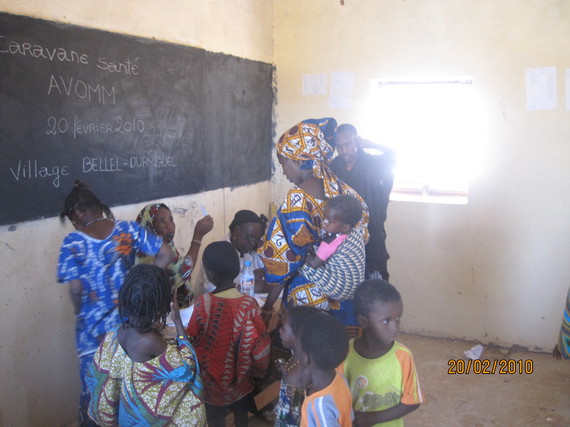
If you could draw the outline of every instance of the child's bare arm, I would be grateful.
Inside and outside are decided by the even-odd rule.
[[[358,427],[368,427],[380,423],[400,418],[408,414],[418,408],[420,404],[409,405],[407,404],[400,403],[393,407],[385,410],[369,412],[355,412],[355,425]]]
[[[310,267],[315,268],[315,269],[320,267],[326,263],[316,255],[315,254],[307,253],[307,254],[305,258],[305,263],[307,263]]]
[[[81,307],[81,297],[83,285],[80,279],[74,279],[70,281],[70,295],[74,306],[75,314],[79,314]]]

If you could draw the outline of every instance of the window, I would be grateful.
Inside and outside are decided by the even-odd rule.
[[[479,115],[473,92],[472,77],[455,77],[438,79],[385,79],[373,81],[371,106],[364,135],[369,135],[373,141],[392,147],[397,153],[394,186],[391,199],[451,203],[467,203],[469,183],[479,167],[481,147],[479,133]]]

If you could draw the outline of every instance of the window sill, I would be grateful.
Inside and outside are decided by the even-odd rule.
[[[423,203],[445,204],[462,205],[468,204],[468,198],[467,194],[458,194],[454,193],[442,194],[426,194],[406,192],[400,192],[396,190],[393,190],[390,196],[390,201],[416,202]]]

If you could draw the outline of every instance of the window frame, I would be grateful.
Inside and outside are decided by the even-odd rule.
[[[455,184],[450,182],[443,185],[437,183],[427,177],[416,182],[400,180],[396,171],[393,188],[391,193],[390,200],[401,201],[421,202],[451,204],[467,204],[469,200],[469,187],[472,176],[459,184]],[[473,76],[448,76],[446,77],[411,78],[381,78],[373,79],[372,87],[375,91],[373,102],[379,103],[382,96],[381,89],[388,87],[407,86],[418,85],[418,87],[436,87],[440,85],[461,85],[462,88],[468,86],[470,92],[464,92],[470,96],[461,107],[467,111],[474,107]],[[385,144],[396,150],[397,161],[402,161],[399,157],[399,146],[389,143]],[[466,121],[471,121],[471,117],[465,116]],[[447,109],[453,108],[447,105]],[[474,148],[469,144],[470,149]],[[436,137],[432,134],[431,138]],[[421,94],[417,96],[426,96]]]

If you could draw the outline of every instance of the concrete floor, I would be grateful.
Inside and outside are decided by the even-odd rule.
[[[448,374],[449,360],[463,359],[463,352],[477,343],[429,338],[407,334],[401,334],[398,340],[411,349],[417,368],[420,383],[425,402],[420,408],[405,418],[406,427],[427,426],[432,427],[529,426],[570,427],[570,361],[555,361],[550,354],[529,352],[496,348],[485,348],[480,359],[499,360],[495,374]],[[497,373],[502,364],[509,370],[508,362],[502,361],[509,360],[532,360],[532,374],[501,374]],[[253,418],[250,427],[266,427],[272,424],[263,419]],[[520,364],[511,362],[510,369],[518,371]],[[530,361],[525,368],[530,369]]]
[[[400,334],[399,341],[409,347],[413,354],[425,403],[405,418],[405,427],[483,427],[488,426],[515,427],[570,427],[570,360],[555,361],[549,353],[533,353],[515,349],[485,348],[480,359],[498,360],[497,373],[488,375],[478,374],[448,374],[450,359],[456,360],[463,359],[463,352],[469,349],[477,343],[423,337],[409,334]],[[532,374],[497,374],[502,360],[532,360]],[[260,417],[253,417],[250,422],[250,427],[268,427],[274,424]],[[518,372],[518,361],[515,366]]]
[[[496,372],[490,375],[474,374],[448,374],[449,359],[462,359],[464,351],[476,344],[459,341],[445,340],[402,334],[399,340],[410,348],[414,356],[425,402],[418,410],[406,417],[406,426],[537,426],[566,427],[570,426],[570,361],[556,361],[550,354],[501,349],[485,349],[480,359],[498,360],[501,365],[503,360],[532,360],[532,374],[500,374]]]

